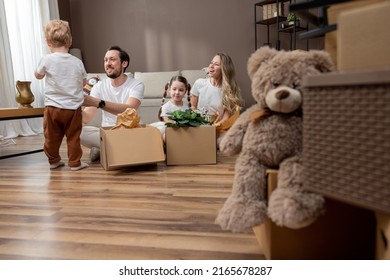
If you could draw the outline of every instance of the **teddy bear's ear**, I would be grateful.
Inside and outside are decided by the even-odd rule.
[[[330,72],[335,70],[335,66],[331,58],[330,54],[325,51],[316,50],[312,50],[308,52],[309,55],[309,59],[314,67],[319,71],[322,72]]]
[[[273,58],[277,53],[278,51],[274,49],[272,49],[266,46],[267,47],[262,47],[257,50],[249,57],[247,67],[248,74],[250,78],[251,79],[258,69],[262,63]]]

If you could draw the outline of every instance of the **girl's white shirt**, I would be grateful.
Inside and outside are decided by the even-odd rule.
[[[183,111],[189,108],[187,103],[183,102],[184,103],[180,106],[173,104],[172,100],[169,100],[163,105],[161,109],[162,109],[161,112],[160,116],[162,117],[166,117],[170,116],[166,113],[170,113],[177,110],[181,110]]]

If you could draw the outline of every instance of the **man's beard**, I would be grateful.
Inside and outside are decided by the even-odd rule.
[[[114,71],[110,74],[109,75],[106,71],[106,74],[109,78],[114,79],[119,77],[120,75],[121,77],[122,71]]]

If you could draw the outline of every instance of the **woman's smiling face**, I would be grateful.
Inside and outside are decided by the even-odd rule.
[[[216,55],[212,60],[210,63],[208,68],[209,72],[209,76],[215,79],[219,79],[222,75],[221,70],[221,59],[219,55]]]

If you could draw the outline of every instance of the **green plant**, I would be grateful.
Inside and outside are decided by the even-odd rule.
[[[288,22],[295,21],[299,21],[300,19],[301,18],[297,15],[293,13],[289,13],[287,16],[287,20]]]
[[[197,126],[210,124],[200,113],[195,111],[191,109],[187,109],[183,111],[181,110],[177,110],[173,112],[167,113],[168,114],[170,119],[174,121],[175,122],[168,122],[164,124],[168,127],[197,127]]]

